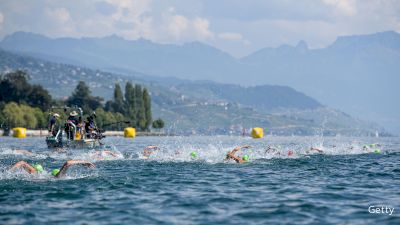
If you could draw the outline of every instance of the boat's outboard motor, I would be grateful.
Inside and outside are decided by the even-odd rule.
[[[96,132],[94,138],[97,139],[102,139],[106,137],[104,134],[105,130],[103,129],[96,129]]]

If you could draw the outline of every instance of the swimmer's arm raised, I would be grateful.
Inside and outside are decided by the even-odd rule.
[[[269,146],[268,146],[265,152],[268,153],[273,152],[277,152],[277,149],[273,147]]]
[[[27,150],[26,150],[19,149],[15,150],[15,152],[21,154],[25,154],[32,155],[33,153]]]
[[[30,174],[32,174],[37,173],[36,169],[31,166],[31,165],[24,161],[20,161],[13,165],[10,170],[14,170],[18,168],[22,168]]]
[[[146,150],[147,148],[147,150],[158,149],[158,146],[154,146],[150,145],[152,146],[148,146],[144,149]]]
[[[95,168],[95,165],[92,163],[86,161],[80,160],[69,160],[61,167],[60,172],[56,175],[56,179],[57,178],[64,176],[69,168],[74,165],[80,165],[85,166],[89,168]]]
[[[320,153],[323,153],[323,150],[317,148],[311,147],[310,150],[312,150],[316,151]]]
[[[87,161],[81,160],[71,160],[67,161],[64,165],[66,165],[66,167],[69,167],[75,165],[80,165],[85,166],[89,168],[95,168],[95,165],[92,163]]]
[[[157,150],[158,148],[158,146],[148,146],[144,149],[143,154],[145,157],[149,157],[153,152],[152,150]]]
[[[246,149],[252,147],[250,146],[239,146],[235,148],[227,154],[225,160],[227,160],[231,158],[232,159],[239,163],[243,163],[245,161],[235,155],[236,152],[242,149]]]
[[[118,157],[119,155],[117,153],[110,151],[105,151],[103,152],[114,157]]]
[[[244,163],[245,161],[239,157],[234,155],[229,156],[238,163]]]
[[[239,146],[233,149],[231,152],[234,154],[238,151],[242,149],[247,149],[252,147],[248,145],[245,146]]]
[[[227,156],[229,155],[233,155],[238,151],[242,149],[246,149],[252,147],[248,145],[246,146],[239,146],[235,148],[231,151],[229,152]]]
[[[231,151],[229,152],[227,156],[229,155],[233,155],[238,151],[241,149],[250,148],[252,147],[250,145],[246,145],[244,146],[239,146],[235,148]],[[229,158],[228,156],[227,158]]]

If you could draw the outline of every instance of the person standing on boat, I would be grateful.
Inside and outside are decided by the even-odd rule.
[[[78,113],[76,111],[72,111],[69,115],[68,120],[67,118],[67,123],[65,125],[65,130],[68,139],[73,140],[76,132],[77,130],[77,126],[79,122],[79,121],[77,117]]]
[[[53,135],[54,136],[56,136],[59,129],[59,122],[58,118],[61,116],[57,113],[54,113],[51,117],[49,121],[48,129],[49,133]]]
[[[86,137],[89,138],[93,138],[93,134],[94,134],[96,130],[96,126],[94,121],[94,117],[93,116],[89,116],[88,118],[87,116],[87,121],[85,123],[85,129]]]

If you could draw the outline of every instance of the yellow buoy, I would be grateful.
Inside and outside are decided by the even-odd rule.
[[[127,138],[134,138],[136,135],[136,129],[131,127],[128,127],[124,129],[124,137]]]
[[[25,138],[26,136],[27,131],[26,128],[18,127],[14,128],[13,129],[13,137],[18,138]]]
[[[264,134],[264,133],[263,129],[259,127],[254,127],[256,128],[253,128],[251,132],[251,136],[254,138],[263,138]]]

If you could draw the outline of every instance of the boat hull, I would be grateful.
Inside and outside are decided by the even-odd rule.
[[[46,139],[46,143],[49,149],[58,148],[68,148],[87,149],[92,149],[100,146],[100,142],[98,140],[94,139],[73,140],[62,140],[64,139],[58,140],[53,137],[47,137]]]

